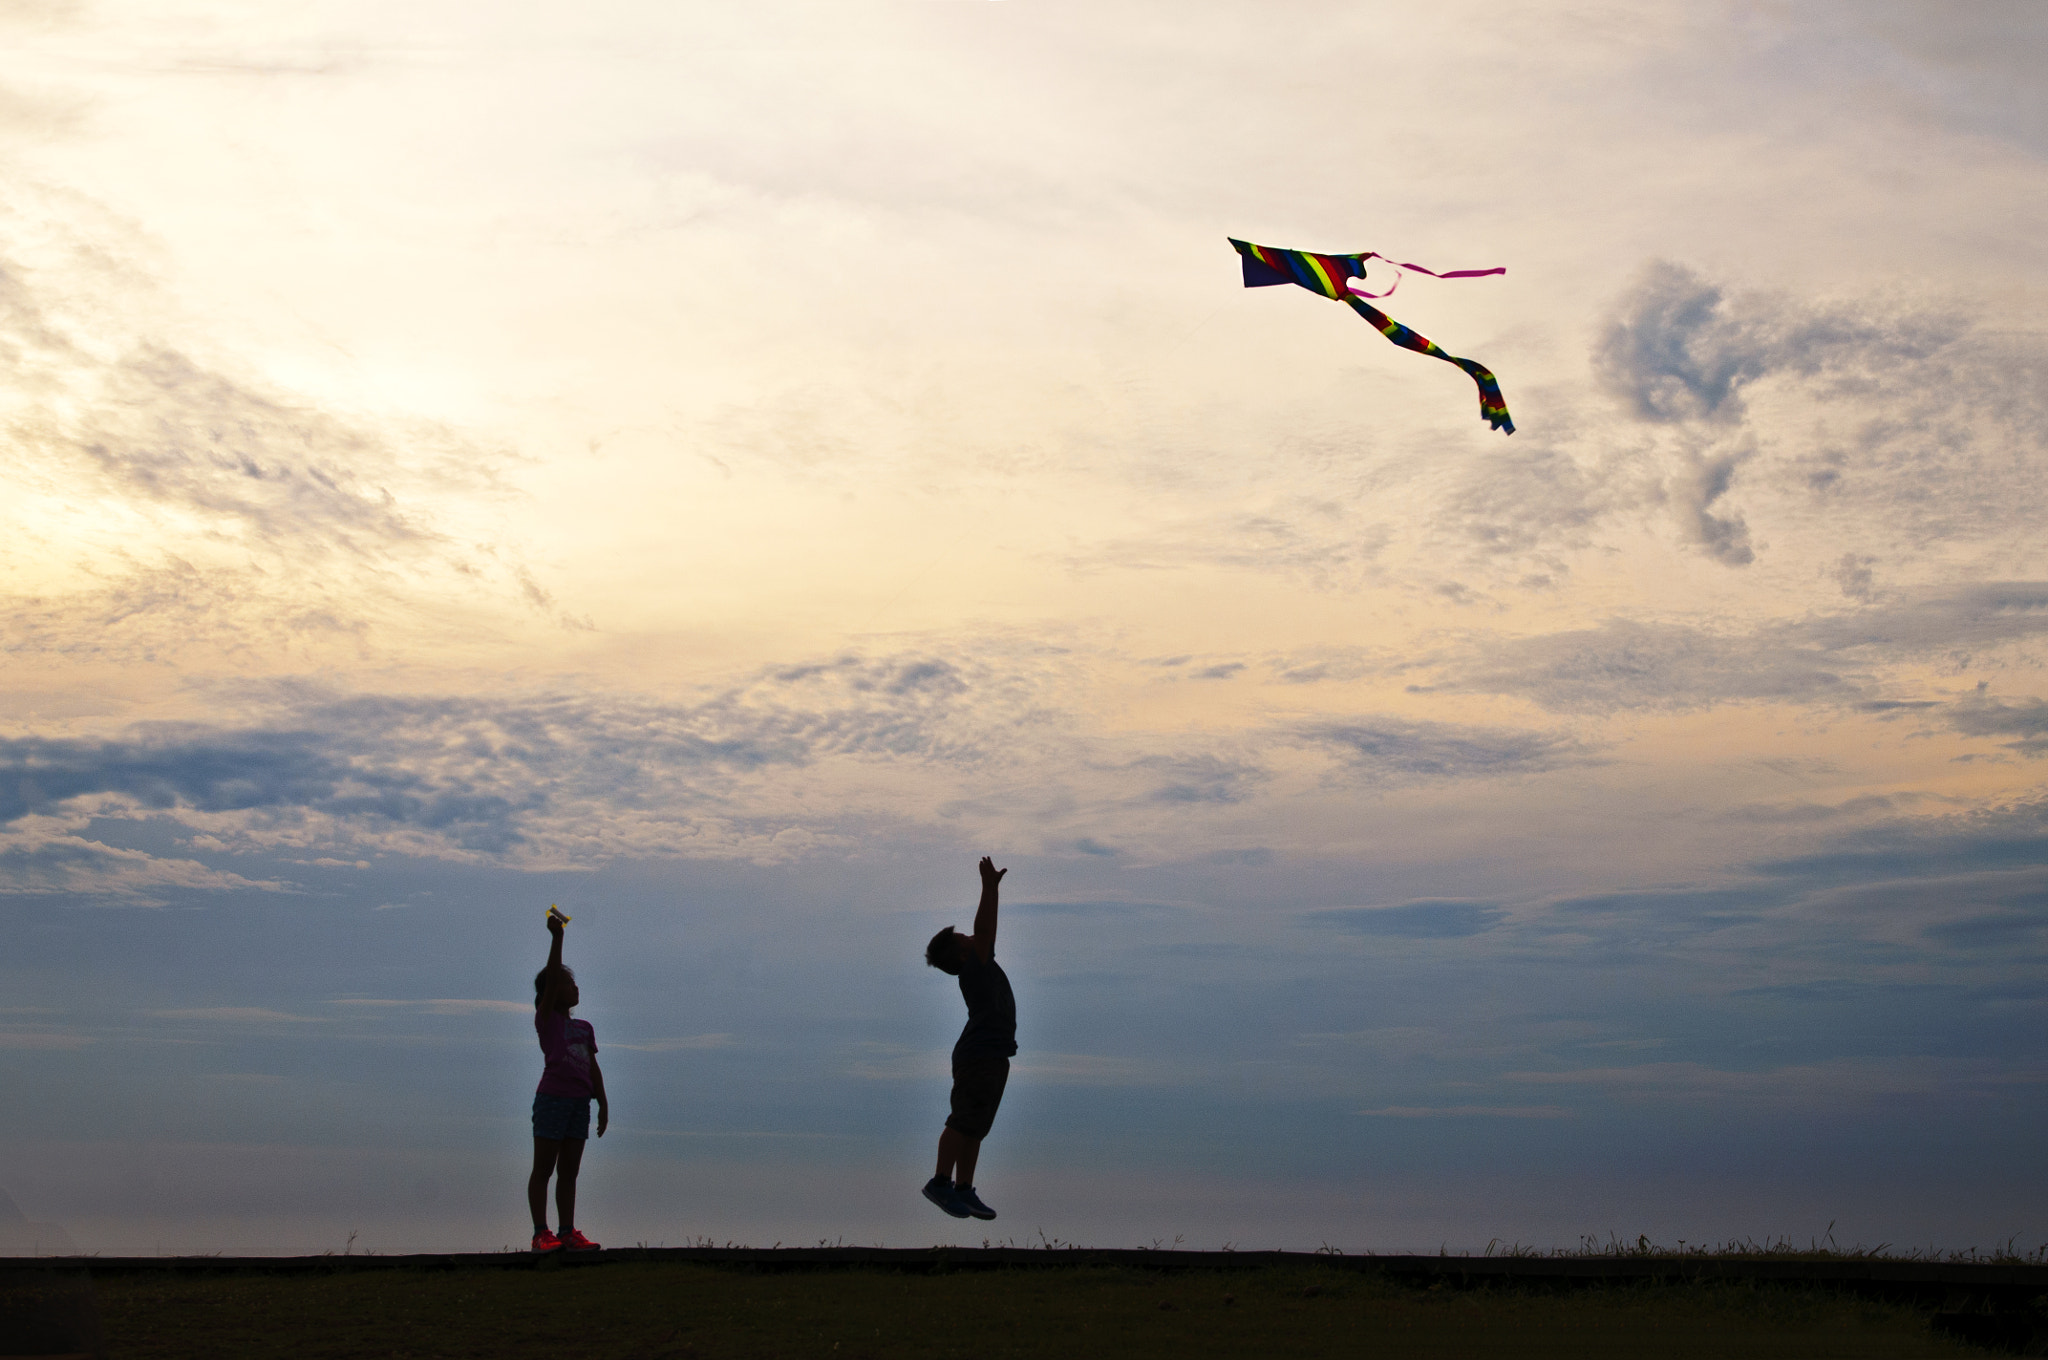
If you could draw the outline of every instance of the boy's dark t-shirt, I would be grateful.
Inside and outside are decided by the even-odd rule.
[[[968,1009],[968,1021],[953,1050],[953,1061],[982,1057],[1009,1057],[1017,1052],[1015,1037],[1016,1020],[1014,996],[1006,974],[993,960],[985,962],[970,948],[958,978],[961,993]]]

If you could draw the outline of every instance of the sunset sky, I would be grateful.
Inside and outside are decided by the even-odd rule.
[[[1038,1241],[1392,1250],[1773,1236],[1958,1248],[2048,1241],[2048,535],[2047,8],[2030,0],[1485,5],[1095,0],[0,2],[0,1080],[0,1190],[92,1252],[490,1249],[522,1242],[543,909],[559,901],[615,1108],[584,1166],[582,1227],[605,1243]],[[978,1179],[999,1220],[967,1230],[922,1202],[963,1007],[922,942],[971,916],[980,854],[1009,867],[999,956],[1017,988],[1021,1053]],[[1498,373],[1519,432],[1489,432],[1468,379],[1297,289],[1244,289],[1227,237],[1506,275],[1402,282],[1389,314]]]

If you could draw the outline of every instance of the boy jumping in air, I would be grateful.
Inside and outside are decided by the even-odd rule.
[[[573,1227],[577,1178],[589,1133],[590,1103],[593,1094],[598,1104],[597,1135],[602,1137],[608,1125],[608,1103],[592,1025],[568,1014],[581,998],[573,973],[561,962],[565,919],[551,908],[546,925],[553,939],[546,965],[535,977],[536,1009],[534,1022],[546,1065],[534,1099],[532,1119],[534,1159],[527,1191],[534,1229],[531,1248],[536,1254],[558,1250],[591,1251],[600,1247]],[[550,1174],[558,1172],[556,1195],[560,1235],[548,1231],[545,1193]]]
[[[973,1180],[981,1143],[989,1132],[1007,1082],[1010,1057],[1016,1053],[1014,997],[1006,975],[993,957],[998,911],[998,884],[1008,869],[996,869],[988,856],[979,861],[981,893],[972,936],[960,936],[951,925],[938,932],[927,945],[926,963],[956,977],[968,1011],[968,1021],[952,1052],[951,1110],[939,1141],[936,1173],[921,1192],[928,1200],[953,1217],[995,1218],[997,1214],[976,1196]]]

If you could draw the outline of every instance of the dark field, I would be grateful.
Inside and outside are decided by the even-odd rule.
[[[561,1269],[356,1272],[285,1277],[104,1275],[96,1285],[109,1360],[230,1360],[235,1357],[489,1357],[494,1360],[810,1357],[1237,1357],[1673,1357],[1942,1357],[1986,1354],[1933,1333],[1930,1309],[1871,1302],[1817,1289],[1732,1283],[1602,1285],[1572,1289],[1420,1287],[1354,1271],[1309,1266],[1194,1272],[1091,1267],[983,1270],[931,1275],[865,1270],[758,1272],[659,1261]]]

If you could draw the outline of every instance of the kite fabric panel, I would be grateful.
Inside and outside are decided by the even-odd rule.
[[[1390,295],[1398,286],[1403,268],[1446,280],[1504,274],[1505,268],[1437,272],[1414,264],[1389,260],[1376,252],[1330,255],[1258,245],[1227,237],[1241,257],[1246,288],[1293,284],[1349,305],[1393,344],[1455,364],[1471,376],[1479,388],[1481,413],[1491,427],[1512,435],[1515,429],[1494,374],[1478,362],[1453,356],[1411,329],[1393,320],[1366,300]],[[1351,289],[1347,280],[1366,278],[1365,260],[1381,259],[1397,270],[1393,284],[1378,294]]]

